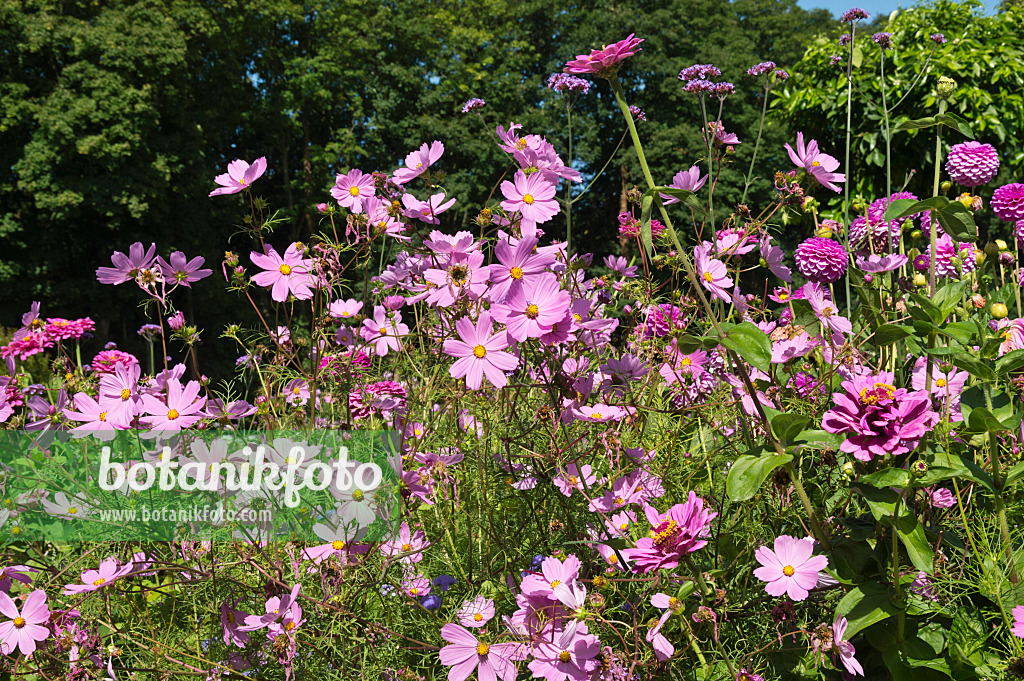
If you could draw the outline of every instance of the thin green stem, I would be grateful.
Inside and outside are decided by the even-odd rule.
[[[844,228],[846,252],[850,253],[850,189],[851,181],[850,154],[852,130],[852,84],[853,50],[856,25],[854,21],[851,25],[851,35],[847,63],[847,110],[844,169],[846,174],[846,181],[844,185]],[[847,307],[847,317],[851,318],[853,301],[852,297],[849,272],[844,278]]]
[[[886,102],[886,90],[884,76],[884,58],[885,50],[881,50],[880,69],[880,82],[885,130],[886,154],[886,190],[885,195],[887,206],[891,193],[891,132],[889,118],[889,112]]]
[[[571,191],[571,181],[566,180],[566,200],[565,204],[566,214],[566,262],[571,262],[572,244],[571,236],[572,232],[571,223],[572,200]],[[568,137],[568,162],[571,168],[572,162],[572,140],[571,117],[571,109],[568,98],[566,97]]]
[[[764,121],[766,117],[766,111],[770,88],[766,88],[761,117],[754,149],[747,175],[745,179],[745,184],[744,189],[740,203],[745,204],[749,188],[751,184],[751,180],[755,162],[759,148],[760,140],[761,142]]]

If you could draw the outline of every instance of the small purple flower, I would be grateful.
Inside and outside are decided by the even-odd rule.
[[[930,39],[938,45],[946,44],[947,40],[942,33],[931,34]]]
[[[647,120],[645,112],[638,107],[630,105],[629,110],[631,115],[638,120],[643,121]]]
[[[685,92],[697,94],[706,94],[714,91],[715,84],[705,79],[699,79],[686,82],[684,89]]]
[[[773,72],[776,68],[776,64],[771,61],[767,61],[758,64],[748,69],[747,73],[748,75],[757,77],[767,73]]]
[[[716,77],[721,75],[721,70],[711,64],[696,64],[681,71],[678,77],[680,81],[706,80],[711,77]]]
[[[892,34],[888,32],[881,32],[873,34],[872,41],[883,50],[891,50],[893,47]]]
[[[846,46],[852,42],[852,37],[850,33],[845,33],[839,37],[839,42],[838,40],[840,46]]]
[[[591,84],[589,80],[563,73],[554,73],[549,79],[547,83],[547,87],[558,92],[580,92],[583,94],[588,94]]]
[[[207,268],[201,268],[205,261],[204,257],[198,256],[189,261],[181,251],[174,251],[170,257],[170,262],[166,261],[161,257],[157,257],[157,262],[166,281],[178,283],[191,289],[190,284],[198,281],[212,274],[212,270]]]
[[[774,73],[774,77],[776,82],[783,82],[787,80],[791,76],[788,72],[782,69],[777,69]]]
[[[863,19],[868,19],[871,14],[860,8],[852,8],[843,14],[839,20],[843,23],[851,23]]]
[[[485,105],[485,101],[481,99],[477,98],[471,98],[463,105],[462,109],[462,113],[466,114],[481,108]]]
[[[718,83],[715,83],[712,90],[712,94],[723,100],[729,95],[735,93],[735,88],[734,84],[727,82],[722,82]]]
[[[842,64],[842,57],[838,55],[832,55],[829,60],[831,66],[836,66]]]

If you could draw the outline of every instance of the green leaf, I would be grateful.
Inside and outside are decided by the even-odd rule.
[[[845,616],[848,622],[846,636],[848,640],[862,630],[897,614],[897,609],[890,601],[888,586],[876,583],[866,583],[856,587],[846,594],[837,606],[837,614]]]
[[[934,117],[936,122],[956,130],[966,137],[973,140],[975,136],[969,123],[959,116],[953,113],[944,113]]]
[[[972,212],[958,201],[952,201],[944,208],[937,212],[938,221],[946,232],[954,239],[961,242],[975,243],[978,237],[977,230]]]
[[[641,202],[641,237],[646,253],[650,259],[653,252],[653,242],[651,228],[651,214],[655,196],[647,191],[642,197]]]
[[[886,346],[897,342],[909,336],[911,332],[905,326],[892,324],[883,324],[875,330],[874,338],[876,346]]]
[[[854,485],[851,488],[862,496],[868,505],[871,512],[876,521],[886,518],[893,518],[895,511],[895,507],[899,497],[898,493],[892,489],[884,488],[877,488],[859,482]]]
[[[1002,376],[1013,372],[1024,366],[1024,349],[1018,349],[1010,352],[996,360],[995,365],[995,371],[997,375]]]
[[[770,373],[772,349],[768,336],[755,325],[749,322],[744,322],[737,325],[731,325],[721,324],[725,334],[721,341],[722,345],[736,352],[751,365],[766,373]]]
[[[957,306],[962,302],[967,280],[960,280],[948,283],[938,288],[932,299],[933,304],[941,310],[943,319],[949,316]]]
[[[931,573],[934,559],[932,548],[928,541],[923,527],[915,516],[911,512],[901,518],[895,525],[897,534],[907,550],[907,554],[916,569]]]
[[[938,123],[935,117],[926,117],[921,119],[907,120],[903,121],[893,128],[893,132],[921,129],[925,129],[936,126]],[[914,201],[911,199],[904,199],[903,201]],[[892,218],[887,217],[884,219],[888,220]]]
[[[771,419],[771,428],[777,439],[781,442],[789,442],[794,440],[803,430],[806,426],[811,421],[810,417],[801,414],[781,413]]]
[[[959,348],[926,348],[925,353],[937,358],[941,362],[949,362],[979,379],[990,382],[996,379],[994,371],[986,364],[972,357]]]
[[[863,62],[863,51],[861,47],[855,46],[852,51],[852,60],[851,60],[853,68],[860,68]]]
[[[972,431],[981,432],[996,433],[1015,430],[1020,424],[1021,418],[1021,414],[1015,414],[1007,421],[1000,420],[990,411],[982,406],[971,410],[968,420],[968,425]]]
[[[908,471],[900,468],[888,468],[859,478],[859,482],[865,483],[877,488],[886,488],[890,487],[905,488],[909,486],[911,481],[911,476]]]
[[[789,454],[768,454],[760,456],[743,455],[736,460],[730,468],[726,484],[728,495],[732,501],[742,501],[752,498],[769,474],[777,468],[793,460],[793,456]]]
[[[934,209],[940,209],[949,204],[949,199],[944,196],[938,196],[923,200],[917,201],[910,199],[902,199],[894,201],[888,205],[883,215],[884,220],[889,221],[920,213],[926,211]]]

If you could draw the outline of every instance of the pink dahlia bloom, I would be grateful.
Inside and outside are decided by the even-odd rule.
[[[802,131],[798,132],[796,152],[792,149],[788,143],[784,145],[788,152],[791,160],[797,168],[802,168],[821,185],[837,193],[841,190],[834,182],[845,182],[845,175],[835,172],[840,165],[838,160],[831,156],[820,152],[816,140],[812,140],[805,145]]]
[[[777,597],[786,594],[794,601],[806,600],[810,590],[817,585],[820,572],[829,564],[826,556],[813,556],[813,544],[810,540],[799,539],[786,535],[781,535],[774,540],[774,551],[763,545],[755,553],[755,557],[762,566],[754,570],[755,577],[767,583],[765,589],[768,594]]]
[[[849,242],[851,247],[861,253],[886,254],[894,250],[899,241],[900,226],[896,221],[888,222],[872,218],[870,214],[866,217],[861,215],[851,222],[849,230]]]
[[[623,60],[641,51],[640,44],[644,40],[634,38],[634,34],[630,34],[627,38],[604,47],[600,50],[592,50],[589,55],[578,55],[575,60],[569,61],[562,72],[576,74],[595,74],[603,77],[614,74]]]
[[[935,267],[937,276],[958,279],[962,273],[966,274],[973,271],[977,265],[974,253],[974,245],[966,242],[955,243],[950,236],[941,232],[936,242],[936,260]],[[959,268],[954,261],[954,257],[959,259]]]
[[[839,449],[861,461],[870,461],[873,457],[895,456],[909,452],[916,448],[920,439],[939,422],[939,415],[932,410],[930,394],[920,391],[912,392],[893,386],[893,373],[882,372],[877,375],[856,376],[842,383],[845,392],[833,394],[834,408],[824,414],[821,427],[828,432],[847,434]]]
[[[1000,161],[996,150],[992,145],[980,143],[976,141],[970,141],[955,145],[951,148],[946,165],[946,170],[952,181],[966,187],[975,187],[986,184],[996,176],[1000,165]]]
[[[704,509],[704,500],[691,491],[686,502],[682,504],[676,504],[663,514],[659,514],[657,510],[650,506],[645,506],[645,514],[651,526],[650,536],[639,539],[636,543],[636,548],[623,550],[623,556],[634,562],[634,570],[645,573],[662,568],[675,568],[686,554],[696,551],[705,546],[707,542],[701,538],[707,534],[711,522],[719,514]]]
[[[1014,222],[1024,219],[1024,184],[1018,183],[1003,185],[994,191],[991,201],[991,207],[996,216],[1007,222]]]
[[[818,237],[811,237],[803,242],[796,248],[795,255],[797,266],[801,274],[811,281],[821,283],[831,283],[840,279],[846,271],[849,258],[845,248],[840,244],[830,239]]]

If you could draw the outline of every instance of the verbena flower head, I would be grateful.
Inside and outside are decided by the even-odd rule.
[[[685,82],[687,81],[702,80],[706,81],[711,78],[721,76],[721,70],[711,64],[697,64],[682,70],[679,74],[678,79]]]
[[[853,8],[843,13],[840,19],[841,23],[851,23],[860,20],[866,20],[871,16],[868,12],[860,8]]]
[[[631,105],[628,108],[631,115],[636,119],[640,121],[645,121],[647,120],[645,112],[638,107]]]
[[[210,192],[209,197],[237,193],[250,188],[253,182],[265,173],[267,166],[266,157],[260,157],[251,164],[241,160],[235,160],[228,164],[227,173],[215,177],[213,181],[222,186]]]
[[[852,41],[852,37],[850,33],[845,33],[840,36],[838,41],[840,46],[844,46],[849,45]]]
[[[551,74],[547,83],[547,87],[558,92],[579,92],[583,94],[587,94],[591,86],[591,81],[564,73]]]
[[[710,523],[718,514],[705,509],[703,500],[690,490],[686,503],[673,505],[666,513],[662,514],[650,506],[645,506],[645,514],[651,526],[649,536],[638,540],[635,548],[623,550],[623,555],[634,564],[634,569],[639,572],[647,573],[657,569],[677,567],[686,554],[699,550],[707,544],[705,538],[710,528]]]
[[[604,47],[600,50],[592,50],[589,55],[578,55],[576,59],[568,62],[563,71],[570,74],[593,74],[607,78],[615,74],[623,60],[635,54],[641,50],[639,46],[644,40],[634,38],[634,34],[630,34],[627,38]]]
[[[757,77],[772,72],[776,69],[776,64],[770,60],[766,62],[763,62],[756,65],[747,70],[748,75]]]
[[[697,79],[685,83],[684,87],[684,91],[688,93],[699,94],[709,94],[714,91],[715,83],[704,79]]]
[[[849,257],[844,247],[840,244],[832,240],[819,237],[811,237],[803,242],[796,248],[795,255],[797,266],[801,274],[809,280],[820,283],[831,283],[839,280],[846,271]]]
[[[801,601],[806,599],[810,590],[817,585],[819,574],[828,564],[827,556],[813,556],[813,542],[786,535],[781,535],[775,539],[773,550],[763,545],[755,551],[755,558],[762,566],[754,570],[754,576],[766,583],[765,590],[769,595],[777,597],[786,594],[793,601]]]
[[[883,50],[891,50],[893,47],[892,34],[888,32],[881,32],[873,34],[872,41]]]
[[[466,114],[479,109],[483,108],[485,106],[485,102],[483,99],[475,98],[471,98],[465,102],[462,108],[462,113]]]
[[[886,372],[856,376],[842,383],[843,392],[833,394],[834,407],[823,415],[822,428],[828,432],[845,434],[846,438],[839,449],[861,461],[869,461],[876,457],[898,456],[916,448],[921,438],[939,422],[939,415],[932,410],[930,394],[920,391],[911,392],[893,385],[894,374]]]
[[[942,33],[931,34],[930,39],[938,45],[946,44],[947,40]]]
[[[1017,183],[1000,186],[993,194],[991,201],[991,207],[995,215],[1001,220],[1008,222],[1013,222],[1024,220],[1024,184]]]
[[[946,164],[946,170],[951,180],[965,187],[975,187],[983,185],[995,178],[998,172],[1000,161],[997,150],[991,145],[980,143],[976,141],[969,141],[952,146]]]
[[[845,182],[845,175],[835,172],[840,165],[838,160],[831,156],[820,152],[816,140],[812,140],[805,145],[803,133],[798,131],[796,152],[788,143],[784,145],[788,152],[791,160],[798,168],[802,168],[821,185],[837,193],[841,190],[834,182]]]
[[[0,624],[0,654],[11,657],[17,652],[27,656],[35,652],[38,643],[48,639],[51,633],[47,625],[50,615],[45,592],[38,588],[26,598],[20,611],[9,594],[0,592],[0,614],[10,619]]]

